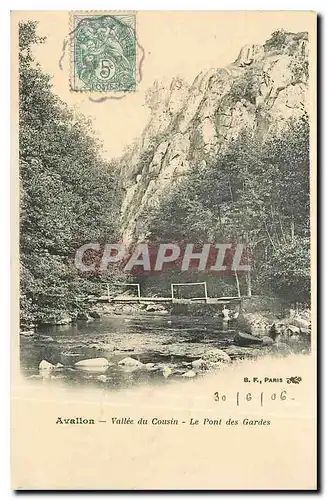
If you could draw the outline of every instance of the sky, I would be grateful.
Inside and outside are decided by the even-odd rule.
[[[92,118],[94,129],[104,145],[104,153],[107,158],[119,157],[125,147],[141,134],[149,118],[149,109],[145,104],[145,93],[155,80],[170,82],[173,77],[181,76],[191,83],[200,72],[207,69],[224,67],[236,59],[242,47],[247,44],[263,44],[272,32],[282,28],[292,32],[307,31],[314,21],[314,13],[290,11],[236,11],[232,12],[220,11],[167,12],[161,11],[141,11],[136,14],[136,35],[139,43],[144,49],[144,59],[142,67],[142,80],[137,86],[136,91],[119,100],[110,99],[100,103],[92,102],[87,94],[70,90],[69,79],[71,69],[69,45],[65,52],[60,69],[59,61],[63,53],[63,42],[67,40],[70,29],[70,12],[60,11],[17,11],[12,14],[14,27],[21,20],[31,19],[39,21],[38,34],[47,37],[46,43],[36,47],[34,51],[35,56],[45,72],[51,75],[54,92],[63,100],[80,112]]]

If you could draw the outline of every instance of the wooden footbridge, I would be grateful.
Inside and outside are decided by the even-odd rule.
[[[195,282],[193,283],[171,283],[171,295],[167,297],[147,296],[141,296],[141,288],[139,283],[113,283],[111,286],[107,283],[107,293],[97,298],[98,302],[121,303],[130,304],[134,303],[147,304],[155,302],[157,303],[180,304],[200,303],[211,304],[220,304],[224,305],[229,304],[240,304],[244,298],[249,298],[246,296],[238,296],[208,297],[207,282]],[[200,286],[203,288],[203,296],[187,298],[181,298],[178,292],[178,288],[189,286]],[[133,287],[136,291],[136,295],[128,295],[124,294],[118,295],[114,295],[111,289],[112,286],[115,290],[118,286],[127,288],[128,287]]]

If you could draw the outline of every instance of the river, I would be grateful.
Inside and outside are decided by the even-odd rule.
[[[230,356],[232,360],[260,355],[265,352],[264,348],[238,348],[233,345],[233,339],[237,330],[225,326],[215,318],[206,317],[146,315],[142,314],[134,316],[106,316],[90,321],[79,321],[71,325],[41,327],[35,336],[27,337],[21,336],[20,347],[22,372],[29,380],[39,383],[45,379],[51,384],[62,383],[72,386],[92,385],[99,388],[118,389],[145,383],[156,384],[168,383],[175,379],[185,380],[184,374],[192,369],[192,361],[200,358],[203,353],[214,348],[224,349]],[[92,371],[75,368],[75,363],[82,360],[103,357],[109,361],[108,368]],[[117,365],[120,361],[129,356],[143,363],[154,363],[153,367],[135,370]],[[38,366],[43,359],[55,365],[60,362],[63,366],[55,370],[39,372]],[[309,351],[307,345],[297,342],[293,347],[293,352]],[[171,372],[168,381],[163,374],[163,370],[168,367]]]

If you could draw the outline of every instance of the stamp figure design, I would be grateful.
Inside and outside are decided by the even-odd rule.
[[[125,15],[103,15],[87,14],[87,15],[73,15],[72,48],[72,73],[71,88],[76,91],[95,92],[118,92],[135,91],[136,85],[136,48],[135,25],[135,15],[131,14]]]

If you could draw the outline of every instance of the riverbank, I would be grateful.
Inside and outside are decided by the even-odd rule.
[[[84,323],[88,324],[100,318],[113,317],[126,317],[126,321],[133,317],[166,318],[169,325],[169,316],[188,316],[192,318],[202,318],[206,321],[213,320],[217,328],[231,329],[249,334],[270,344],[278,342],[299,341],[311,342],[311,330],[310,311],[305,307],[294,309],[288,307],[275,298],[258,296],[244,299],[239,309],[237,318],[226,322],[222,317],[222,306],[209,304],[182,304],[164,305],[153,302],[148,304],[130,303],[95,303],[86,310],[75,315],[66,314],[50,323],[46,326],[57,325],[55,326],[74,325]],[[40,327],[30,327],[20,332],[22,337],[37,336],[39,331],[43,329],[41,324]],[[245,347],[253,347],[258,341],[249,337]],[[240,345],[244,348],[244,339],[241,339]]]

